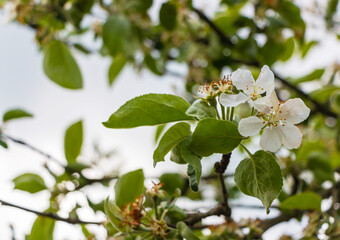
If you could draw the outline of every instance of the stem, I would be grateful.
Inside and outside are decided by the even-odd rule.
[[[239,145],[243,147],[242,148],[246,151],[250,158],[254,157],[253,156],[249,150],[242,144]]]
[[[159,216],[157,206],[157,202],[158,198],[156,195],[154,198],[153,196],[154,206],[155,216],[157,220],[159,220]]]
[[[227,118],[229,121],[230,117],[230,107],[227,107]]]
[[[252,107],[251,110],[251,116],[254,116],[254,107]]]
[[[233,121],[234,116],[234,112],[235,108],[233,106],[231,109],[230,117],[230,121]]]
[[[225,111],[225,107],[221,104],[220,104],[222,116],[223,121],[224,120],[226,120]]]
[[[11,207],[23,210],[29,212],[33,213],[39,216],[46,217],[59,221],[68,222],[66,223],[75,224],[89,224],[102,225],[103,223],[104,222],[85,221],[79,220],[81,219],[69,218],[64,218],[54,213],[41,212],[30,209],[17,205],[1,200],[0,201],[0,202],[2,205]]]
[[[211,106],[215,108],[217,117],[218,119],[222,119],[221,118],[218,111],[217,106],[217,102],[215,98],[211,99],[209,99],[209,102]]]
[[[231,215],[231,209],[228,203],[228,200],[229,194],[226,187],[223,174],[226,170],[228,166],[230,161],[231,153],[227,154],[223,154],[220,162],[216,162],[214,166],[215,170],[215,171],[217,174],[221,185],[222,197],[222,205],[224,208],[224,214],[227,220],[230,219]]]

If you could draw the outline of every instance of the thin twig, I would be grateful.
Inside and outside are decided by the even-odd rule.
[[[222,197],[222,207],[223,205],[225,210],[224,213],[225,216],[228,220],[231,216],[231,209],[229,205],[228,200],[229,195],[225,184],[224,177],[223,175],[226,170],[228,166],[230,161],[231,153],[227,154],[223,154],[222,156],[222,160],[220,162],[216,162],[214,166],[216,174],[217,174],[221,185]]]
[[[33,213],[39,216],[46,217],[59,221],[66,222],[70,224],[87,224],[102,225],[103,223],[104,222],[88,221],[83,221],[79,219],[73,218],[64,218],[54,213],[48,212],[41,212],[13,204],[3,200],[0,200],[0,202],[3,206],[7,206],[23,210],[29,212]]]

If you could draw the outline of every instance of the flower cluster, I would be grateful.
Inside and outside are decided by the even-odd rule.
[[[221,79],[218,80],[220,81],[214,81],[208,84],[208,83],[203,84],[199,89],[198,91],[200,95],[199,98],[205,99],[214,98],[218,96],[223,93],[231,93],[233,87],[230,78],[230,76],[229,75]]]
[[[297,148],[301,145],[302,137],[302,132],[294,125],[300,123],[309,117],[310,110],[300,98],[291,99],[286,102],[279,101],[274,90],[274,75],[268,66],[263,66],[260,74],[257,80],[255,81],[250,71],[239,69],[227,77],[226,83],[227,87],[222,91],[218,84],[213,82],[212,84],[203,86],[202,90],[208,97],[204,98],[209,100],[209,97],[219,97],[219,101],[222,106],[232,109],[242,103],[248,102],[254,111],[252,111],[252,116],[240,120],[239,125],[239,130],[240,134],[246,137],[255,135],[260,133],[261,129],[264,129],[261,137],[260,144],[263,149],[267,151],[276,152],[283,145],[288,149]]]

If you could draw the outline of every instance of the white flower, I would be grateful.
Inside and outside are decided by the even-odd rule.
[[[262,112],[264,93],[266,97],[270,96],[274,89],[274,75],[272,71],[266,65],[262,67],[261,72],[257,80],[255,81],[250,71],[241,69],[239,69],[231,75],[231,80],[233,85],[239,90],[244,91],[237,94],[221,94],[220,98],[220,102],[223,106],[228,107],[234,107],[238,105],[247,101],[256,109]]]
[[[222,93],[229,92],[232,90],[232,84],[230,80],[230,76],[228,74],[228,76],[222,79],[219,79],[219,81],[214,81],[209,84],[206,83],[206,84],[201,85],[198,91],[198,98],[205,99],[214,98]]]
[[[246,136],[253,136],[259,133],[264,126],[265,128],[261,137],[260,144],[263,149],[267,151],[276,152],[280,148],[282,144],[288,149],[297,148],[301,145],[302,138],[302,134],[298,128],[293,124],[297,124],[305,120],[310,115],[310,110],[300,98],[291,99],[283,103],[279,102],[274,91],[270,97],[271,98],[267,98],[267,105],[270,110],[268,114],[259,114],[259,117],[253,116],[240,120],[238,129],[241,135]]]

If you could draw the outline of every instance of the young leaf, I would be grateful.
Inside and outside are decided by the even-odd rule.
[[[13,182],[15,185],[14,189],[16,189],[24,191],[31,193],[36,193],[41,191],[47,189],[47,188],[43,179],[43,178],[36,174],[29,173],[25,173],[13,179]]]
[[[161,124],[163,125],[159,125],[156,127],[155,138],[155,143],[157,143],[162,133],[165,128],[166,124]]]
[[[41,239],[48,240],[53,240],[53,235],[55,223],[55,220],[51,219],[52,218],[38,216],[33,225],[28,240],[43,240]]]
[[[210,118],[207,118],[200,121],[199,122],[194,132],[193,133],[189,147],[197,154],[200,156],[209,156],[214,153],[220,153],[225,154],[229,153],[239,145],[239,144],[244,138],[239,134],[237,125],[235,123],[228,121],[214,119]]]
[[[125,227],[120,224],[121,222],[121,221],[117,216],[120,212],[121,211],[114,201],[110,201],[108,197],[105,201],[104,206],[104,208],[105,212],[109,219],[111,224],[115,231],[119,232],[120,231],[124,232],[126,229],[126,227]]]
[[[147,94],[135,98],[127,102],[122,106],[114,113],[110,117],[108,121],[103,123],[104,126],[108,128],[131,128],[141,126],[149,126],[178,121],[187,120],[192,120],[192,118],[184,113],[188,108],[190,104],[180,97],[174,95],[166,94]]]
[[[199,239],[188,227],[184,222],[178,222],[176,226],[181,236],[183,237],[187,240],[199,240]]]
[[[64,142],[64,148],[65,156],[69,164],[70,163],[76,162],[76,160],[81,151],[83,140],[83,126],[82,121],[80,121],[75,123],[68,128],[65,133]]]
[[[8,148],[8,146],[6,142],[2,139],[0,139],[0,146],[1,146],[6,149]]]
[[[171,151],[170,156],[170,160],[178,164],[185,164],[188,162],[185,162],[181,154],[181,143],[177,144]]]
[[[72,89],[81,89],[83,86],[83,82],[81,73],[79,68],[75,60],[69,51],[67,46],[63,43],[59,41],[54,41],[48,45],[46,49],[44,58],[43,63],[43,68],[46,75],[53,81],[59,85],[65,88]]]
[[[255,153],[251,158],[247,158],[241,161],[235,171],[234,179],[237,186],[244,194],[255,197],[261,200],[267,211],[267,213],[270,206],[274,199],[277,198],[282,188],[283,183],[281,170],[280,167],[276,161],[275,157],[271,154],[262,150]]]
[[[321,198],[318,194],[311,192],[304,192],[292,196],[287,198],[281,203],[280,208],[286,209],[301,210],[320,210],[321,208],[321,203],[322,199]]]
[[[202,171],[201,159],[203,158],[197,155],[189,149],[188,144],[189,146],[189,141],[184,141],[181,145],[181,154],[183,159],[189,164],[188,169],[188,173],[190,181],[190,186],[193,191],[198,191]],[[193,167],[194,171],[191,171]],[[190,179],[194,177],[196,178],[194,179]]]
[[[165,155],[178,144],[184,140],[190,135],[191,135],[190,125],[189,124],[184,122],[181,122],[176,124],[169,128],[167,132],[163,135],[159,142],[158,146],[154,152],[153,157],[154,163],[154,167],[159,162],[164,160]]]
[[[123,206],[126,204],[134,201],[136,197],[140,196],[143,193],[144,189],[144,176],[143,171],[144,170],[140,169],[139,170],[133,171],[126,174],[120,177],[116,183],[114,188],[115,192],[115,202],[118,206],[119,207]]]
[[[159,17],[161,25],[168,30],[172,30],[176,28],[177,22],[176,17],[177,19],[177,9],[175,5],[169,2],[165,2],[167,3],[162,4],[159,14]]]
[[[177,188],[182,189],[185,185],[185,181],[183,177],[180,174],[176,173],[166,173],[162,175],[161,176],[159,179],[160,182],[164,184],[165,185],[161,188],[165,191],[170,195],[173,195],[175,192]]]
[[[116,55],[119,51],[123,50],[124,44],[127,43],[127,40],[131,32],[131,26],[129,21],[124,17],[117,14],[115,14],[110,17],[103,26],[103,40],[104,44],[108,49],[109,50],[111,55]]]
[[[115,57],[109,69],[108,77],[109,79],[109,84],[112,85],[115,80],[120,73],[124,67],[126,62],[126,58],[123,56],[120,55]]]
[[[187,169],[187,174],[189,178],[189,184],[191,189],[195,192],[197,192],[199,189],[199,182],[197,182],[197,177],[194,166],[190,164],[188,164]]]
[[[202,99],[198,99],[192,104],[186,112],[187,115],[195,117],[199,119],[199,120],[210,117],[212,118],[216,118],[216,112],[215,108],[211,106],[203,100]]]
[[[12,109],[8,111],[3,115],[3,122],[4,122],[15,119],[27,117],[33,117],[33,115],[22,109]]]

